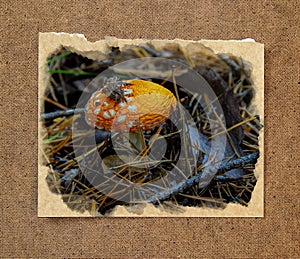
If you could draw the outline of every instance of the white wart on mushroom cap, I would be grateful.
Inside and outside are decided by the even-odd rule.
[[[117,101],[104,93],[103,88],[94,93],[89,100],[85,108],[85,115],[87,123],[91,126],[109,131],[111,130],[118,131],[128,130],[134,132],[139,128],[145,130],[149,130],[160,125],[169,117],[171,112],[176,106],[176,98],[170,91],[162,86],[149,81],[139,80],[127,80],[121,89],[125,100],[121,99]]]

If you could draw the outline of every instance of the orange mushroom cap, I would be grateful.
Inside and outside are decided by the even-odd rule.
[[[127,130],[134,132],[139,128],[145,130],[149,130],[162,124],[170,116],[171,112],[175,109],[177,101],[172,92],[160,85],[149,81],[139,80],[127,80],[120,82],[121,95],[117,99],[107,94],[104,90],[106,86],[94,93],[89,100],[85,108],[85,117],[87,122],[90,126],[109,131],[111,130],[118,131]]]

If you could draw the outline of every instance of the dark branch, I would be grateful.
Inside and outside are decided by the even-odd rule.
[[[84,108],[80,108],[78,109],[71,109],[63,111],[58,111],[47,113],[45,113],[41,114],[40,118],[43,120],[55,119],[56,118],[66,116],[71,116],[75,114],[85,113],[84,112]]]
[[[158,194],[153,195],[153,196],[146,200],[146,202],[154,204],[158,204],[158,202],[161,202],[167,199],[172,195],[175,195],[187,189],[200,182],[202,177],[202,173],[199,173],[199,174],[189,179],[184,182],[177,185],[165,191]],[[237,159],[224,162],[220,165],[218,172],[224,172],[237,168],[242,168],[247,164],[253,163],[254,164],[257,160],[259,156],[259,152],[256,152],[251,154]]]
[[[223,173],[224,173],[233,169],[238,168],[244,168],[245,166],[246,165],[252,163],[256,163],[257,160],[259,156],[259,152],[255,152],[251,154],[243,157],[232,160],[226,161],[221,163],[220,167],[218,171],[218,172]]]

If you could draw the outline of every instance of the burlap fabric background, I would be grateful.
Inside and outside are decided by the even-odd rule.
[[[1,229],[1,257],[117,257],[121,258],[134,257],[234,257],[299,257],[299,206],[297,202],[299,193],[299,169],[297,162],[299,155],[297,129],[299,125],[299,40],[297,43],[297,29],[299,25],[299,1],[150,1],[37,1],[2,1],[0,13],[1,21],[1,97],[0,101],[1,115],[0,125],[1,129],[1,207],[2,212]],[[37,218],[37,73],[38,33],[48,31],[84,33],[91,42],[100,39],[107,35],[122,38],[129,38],[238,39],[251,37],[265,44],[265,218],[79,218]]]

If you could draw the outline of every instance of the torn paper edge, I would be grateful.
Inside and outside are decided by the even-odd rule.
[[[49,77],[46,72],[45,64],[50,55],[62,47],[67,47],[76,50],[76,53],[80,54],[92,59],[97,59],[101,57],[100,52],[105,53],[109,52],[109,46],[113,46],[123,48],[126,44],[136,45],[147,42],[149,42],[156,46],[174,42],[184,47],[190,43],[200,43],[211,49],[216,53],[230,53],[236,56],[240,56],[245,60],[250,62],[252,66],[252,77],[255,94],[252,103],[254,107],[254,113],[260,115],[261,122],[264,123],[264,45],[256,42],[252,39],[234,40],[201,40],[197,41],[177,39],[172,40],[124,39],[119,39],[112,37],[105,37],[105,39],[94,42],[89,42],[83,34],[53,33],[39,33],[39,75],[38,79],[39,91],[38,97],[39,107],[39,114],[41,114],[43,103],[43,98]],[[220,209],[203,207],[188,207],[180,206],[184,212],[176,213],[169,213],[148,203],[141,214],[134,214],[128,210],[125,206],[116,206],[110,214],[104,216],[125,217],[263,217],[264,213],[264,180],[263,176],[264,170],[264,128],[260,131],[259,140],[259,146],[260,156],[257,162],[255,170],[255,175],[257,178],[257,182],[253,192],[248,207],[230,203],[224,209]],[[39,119],[38,150],[38,217],[94,217],[87,210],[83,213],[70,210],[62,200],[60,196],[51,192],[45,180],[48,172],[48,167],[42,165],[42,152],[41,148],[42,142],[41,134],[42,124]]]

